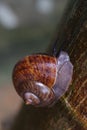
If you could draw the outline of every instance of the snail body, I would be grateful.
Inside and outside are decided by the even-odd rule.
[[[13,83],[18,94],[22,97],[26,104],[31,104],[35,106],[49,106],[57,102],[57,101],[60,97],[64,95],[64,94],[67,90],[71,82],[72,78],[73,70],[73,66],[70,61],[68,54],[65,52],[61,51],[58,58],[53,56],[43,55],[40,54],[27,56],[18,62],[15,66],[13,72]]]

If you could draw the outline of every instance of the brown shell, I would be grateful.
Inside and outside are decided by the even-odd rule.
[[[16,64],[13,71],[13,82],[15,87],[17,91],[18,92],[20,88],[18,88],[22,82],[26,80],[33,81],[41,82],[42,83],[50,88],[52,88],[53,84],[54,85],[56,78],[57,72],[56,65],[57,63],[55,62],[57,62],[55,57],[53,57],[46,55],[29,55],[31,56],[27,56]]]

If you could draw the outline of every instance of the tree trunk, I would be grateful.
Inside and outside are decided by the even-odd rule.
[[[87,128],[87,0],[71,0],[69,4],[66,12],[59,27],[56,35],[58,40],[55,42],[57,42],[56,47],[58,51],[63,50],[68,52],[70,56],[71,61],[74,67],[74,71],[72,84],[69,89],[67,93],[52,107],[50,108],[45,107],[43,108],[36,108],[32,106],[28,106],[24,105],[23,106],[18,116],[12,129],[13,130],[86,130]]]

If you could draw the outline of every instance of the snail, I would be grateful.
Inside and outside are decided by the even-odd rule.
[[[57,102],[59,98],[63,96],[68,89],[69,86],[71,82],[73,73],[73,66],[67,53],[63,51],[61,51],[58,57],[46,55],[44,54],[36,54],[30,55],[25,57],[16,64],[13,70],[13,74],[12,79],[13,77],[13,83],[16,90],[19,95],[20,96],[21,96],[26,104],[30,104],[36,106],[36,107],[51,106]]]

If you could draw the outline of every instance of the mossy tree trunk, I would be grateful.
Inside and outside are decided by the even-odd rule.
[[[12,129],[13,130],[61,130],[86,130],[87,128],[87,0],[71,0],[69,4],[66,12],[58,29],[57,35],[56,35],[58,40],[56,46],[57,50],[60,50],[62,46],[62,50],[67,51],[69,54],[74,67],[74,71],[72,84],[69,89],[67,93],[59,100],[57,104],[56,104],[51,108],[36,108],[32,106],[28,106],[24,105],[23,106],[18,116]]]

